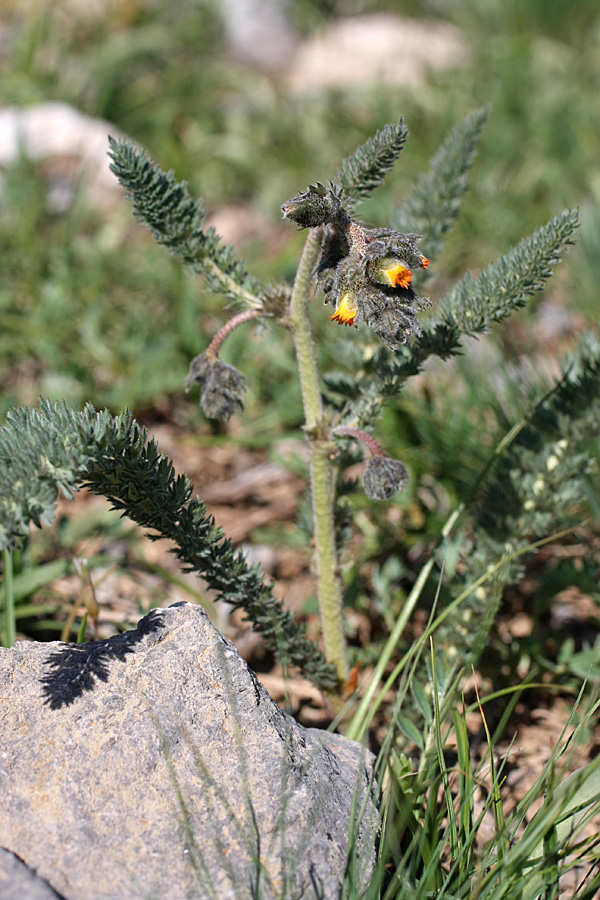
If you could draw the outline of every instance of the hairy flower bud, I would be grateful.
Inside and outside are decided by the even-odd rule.
[[[409,481],[408,471],[401,461],[382,456],[375,456],[368,460],[363,476],[363,487],[366,494],[369,499],[378,501],[390,499],[394,493],[401,490]]]
[[[416,314],[418,310],[428,307],[432,303],[426,298],[418,297],[411,287],[393,290],[369,285],[362,290],[357,298],[357,305],[360,311],[360,320],[373,329],[380,340],[392,349],[399,345],[406,343],[412,334],[421,335],[421,327]]]
[[[217,357],[204,353],[194,358],[191,362],[189,372],[185,380],[186,389],[195,384],[202,386],[202,390],[200,404],[207,418],[227,421],[239,408],[243,408],[243,395],[245,387],[245,378],[237,369],[220,361]]]
[[[317,272],[318,282],[325,294],[325,302],[335,304],[335,313],[329,317],[339,324],[356,326],[363,322],[375,331],[378,338],[392,349],[407,342],[411,335],[422,333],[416,312],[432,305],[428,299],[417,296],[412,286],[413,275],[411,269],[426,268],[429,262],[417,248],[418,235],[407,235],[387,229],[369,229],[349,219],[345,226],[330,224],[324,236],[321,257]]]
[[[342,194],[332,186],[327,188],[319,182],[314,185],[310,185],[307,190],[282,204],[281,209],[283,216],[295,222],[303,228],[310,227],[317,227],[326,223],[339,222],[344,222],[349,219],[342,203]]]
[[[407,342],[412,334],[421,335],[421,329],[416,313],[432,305],[429,300],[418,296],[412,287],[413,275],[411,270],[427,268],[429,261],[417,248],[420,235],[400,233],[388,228],[368,228],[351,219],[344,205],[344,192],[332,184],[327,187],[317,182],[281,206],[283,215],[303,227],[324,226],[320,259],[317,269],[317,280],[325,296],[325,302],[335,305],[335,311],[329,318],[341,325],[357,326],[362,322],[373,329],[380,340],[392,349]]]

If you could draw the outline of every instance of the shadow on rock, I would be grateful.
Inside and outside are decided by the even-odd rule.
[[[101,641],[97,641],[86,644],[66,644],[50,654],[47,660],[49,671],[41,680],[43,687],[44,703],[54,710],[71,704],[85,693],[93,690],[98,682],[104,682],[108,680],[111,661],[123,661],[143,638],[162,627],[162,610],[155,610],[139,622],[136,630]]]

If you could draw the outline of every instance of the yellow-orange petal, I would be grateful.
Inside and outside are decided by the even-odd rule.
[[[423,256],[422,257],[421,264],[423,268],[427,268],[430,262],[430,260]]]
[[[332,320],[345,325],[350,326],[355,325],[354,321],[358,311],[352,302],[351,296],[347,293],[342,296],[342,297],[334,314],[329,318]]]
[[[389,279],[390,284],[395,287],[408,288],[412,280],[412,273],[404,266],[400,262],[384,271],[385,276]]]

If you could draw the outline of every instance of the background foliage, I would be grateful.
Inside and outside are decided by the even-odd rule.
[[[473,108],[491,106],[465,214],[453,230],[437,275],[441,280],[487,263],[566,206],[581,206],[582,224],[580,244],[560,276],[560,288],[573,310],[595,316],[594,261],[600,248],[600,220],[597,213],[600,172],[596,149],[600,131],[598,104],[600,21],[594,2],[577,0],[566,18],[558,2],[527,3],[476,0],[339,3],[304,0],[291,6],[296,25],[308,34],[340,15],[388,9],[425,20],[437,15],[463,29],[469,57],[452,72],[431,76],[421,89],[380,90],[375,86],[293,99],[273,80],[230,59],[220,18],[208,3],[120,4],[100,15],[69,15],[67,4],[18,6],[4,13],[7,49],[1,61],[4,104],[29,104],[46,100],[66,101],[91,116],[104,118],[145,146],[151,156],[189,182],[191,194],[203,196],[208,212],[243,202],[276,230],[281,200],[312,180],[334,174],[340,160],[381,126],[403,114],[412,139],[387,186],[362,212],[366,219],[384,222],[450,129]],[[127,210],[102,220],[81,201],[65,216],[48,211],[43,173],[24,162],[5,173],[0,233],[5,275],[0,302],[2,399],[5,407],[33,386],[54,399],[92,400],[97,406],[150,405],[156,398],[177,393],[189,354],[203,344],[201,331],[210,332],[208,314],[220,305],[199,297],[196,283],[130,227]],[[257,276],[289,274],[299,245],[282,230],[278,241],[259,230],[249,241]],[[524,348],[517,330],[502,348],[518,359]],[[253,387],[262,406],[271,389],[259,379]]]
[[[598,549],[597,393],[585,350],[568,366],[581,333],[596,323],[600,222],[600,12],[596,0],[516,0],[297,0],[288,6],[293,25],[305,39],[345,15],[393,12],[422,22],[426,39],[431,18],[457,26],[467,48],[460,64],[413,87],[382,88],[375,83],[302,97],[289,95],[281,77],[262,73],[230,55],[218,4],[195,0],[88,3],[3,2],[0,14],[0,77],[3,107],[61,101],[131,137],[202,199],[209,219],[225,207],[244,222],[236,248],[258,278],[291,280],[303,239],[280,221],[280,203],[316,179],[327,182],[344,158],[385,124],[403,116],[411,136],[385,186],[359,208],[365,223],[398,225],[398,209],[413,217],[424,197],[444,206],[434,184],[420,179],[446,136],[473,110],[489,109],[464,206],[428,274],[434,324],[439,300],[468,269],[475,275],[566,208],[579,207],[578,240],[542,293],[484,338],[466,340],[463,355],[448,361],[428,359],[423,372],[386,405],[377,433],[385,452],[406,462],[412,479],[399,498],[378,506],[349,490],[340,528],[351,541],[343,559],[348,636],[354,658],[367,667],[377,662],[440,533],[502,436],[538,402],[564,369],[564,388],[527,425],[468,520],[445,536],[400,650],[394,710],[384,692],[374,721],[363,707],[350,728],[358,739],[368,727],[380,753],[378,765],[391,771],[381,863],[382,895],[393,870],[407,885],[389,884],[388,896],[538,896],[537,879],[545,880],[545,897],[558,895],[558,876],[539,853],[556,841],[556,822],[571,824],[554,789],[559,768],[577,766],[597,727],[597,707],[590,698],[600,681]],[[20,158],[0,172],[0,417],[15,404],[35,405],[39,394],[81,409],[87,400],[118,415],[126,405],[151,431],[162,426],[205,449],[218,441],[280,460],[278,442],[301,423],[301,404],[291,349],[276,330],[231,335],[222,354],[248,376],[247,408],[221,433],[182,392],[187,367],[225,320],[224,298],[209,294],[134,221],[127,203],[96,207],[83,186],[63,208],[50,201],[63,176],[46,164]],[[160,579],[153,602],[165,602],[176,575],[137,554],[137,537],[113,515],[96,507],[37,533],[13,556],[10,589],[21,633],[40,638],[88,639],[94,633],[51,585],[76,567],[90,620],[97,614],[89,580],[95,569],[151,573]],[[481,592],[437,629],[434,655],[426,645],[427,626],[455,597],[448,585],[470,585],[494,553],[506,551],[504,491],[524,470],[546,477],[543,516],[560,493],[564,522],[577,530],[498,571]],[[556,691],[569,698],[570,719],[536,784],[504,820],[499,790],[510,767],[509,750],[496,770],[493,750],[516,707],[522,719],[551,703]],[[333,395],[337,359],[361,355],[365,335],[340,333],[317,302],[311,316]],[[455,649],[461,633],[470,659],[478,663],[477,678],[490,689],[482,717],[472,692],[463,705]],[[264,528],[254,533],[256,545],[286,541],[301,555],[310,540],[310,517],[301,513],[295,532]],[[563,420],[561,404],[573,386],[589,405],[578,422]],[[567,595],[587,603],[584,620],[561,620],[556,597]],[[100,536],[101,555],[77,561],[76,550],[89,535]],[[479,826],[493,806],[496,834],[479,852]],[[474,526],[490,540],[471,555]],[[523,832],[523,821],[543,795],[546,803]],[[578,441],[576,453],[563,453],[564,432]],[[188,596],[203,603],[199,588],[180,581]],[[567,807],[577,808],[579,786],[571,784]],[[598,875],[578,896],[596,897]],[[598,344],[588,336],[589,357],[598,359]],[[515,504],[513,519],[534,513]],[[518,567],[525,576],[517,588],[511,582]],[[482,803],[477,792],[484,781],[489,789]],[[304,463],[287,462],[305,477]],[[311,622],[311,599],[302,610]]]
[[[600,70],[600,13],[592,0],[571,3],[568,17],[556,0],[533,0],[525,6],[515,0],[406,0],[402,2],[307,0],[289,5],[294,25],[306,37],[343,15],[390,11],[426,22],[437,17],[460,28],[467,48],[463,62],[450,72],[431,74],[419,88],[382,89],[375,84],[307,97],[289,97],[281,82],[231,58],[218,11],[208,3],[147,4],[134,1],[75,16],[68,4],[4,5],[2,27],[7,37],[0,63],[4,104],[27,105],[49,100],[65,101],[88,115],[103,118],[144,146],[155,160],[189,182],[191,194],[202,196],[209,216],[224,206],[250,211],[250,226],[239,248],[256,276],[291,277],[302,241],[278,221],[281,201],[315,178],[327,179],[347,154],[386,123],[403,115],[412,136],[386,186],[360,208],[362,218],[372,224],[386,224],[451,129],[474,108],[490,107],[463,214],[450,230],[429,291],[434,301],[468,269],[481,269],[567,206],[580,208],[579,241],[544,293],[484,342],[469,342],[464,356],[442,367],[431,360],[413,388],[387,407],[378,432],[386,452],[404,459],[412,472],[411,486],[397,503],[404,523],[358,499],[361,542],[346,572],[348,602],[373,616],[385,596],[395,598],[383,617],[391,621],[433,536],[496,441],[558,373],[557,356],[574,347],[576,334],[596,316],[600,218],[598,214],[600,114],[596,100]],[[211,441],[213,430],[181,392],[188,365],[223,321],[222,298],[205,295],[197,282],[135,226],[125,203],[105,212],[91,207],[83,189],[65,212],[48,205],[48,170],[23,158],[3,172],[0,212],[0,245],[4,275],[0,289],[0,410],[36,400],[39,394],[80,406],[87,400],[118,413],[126,405],[145,422],[160,418],[195,431],[200,441]],[[269,446],[300,423],[300,399],[289,348],[279,334],[267,332],[255,339],[233,334],[224,355],[250,376],[247,406],[227,440]],[[541,622],[557,589],[592,581],[596,558],[588,554],[582,570],[557,562],[546,571],[535,604]],[[580,643],[559,655],[552,633],[526,650],[545,667],[567,667],[587,647]],[[313,318],[322,354],[332,364],[340,352],[339,340],[316,305]],[[496,646],[511,672],[523,662],[523,647]],[[447,546],[446,566],[460,564]],[[597,455],[597,438],[589,439],[590,456]]]

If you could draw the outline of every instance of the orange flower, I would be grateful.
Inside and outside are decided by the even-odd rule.
[[[395,265],[383,270],[382,275],[389,280],[389,284],[394,287],[408,288],[412,280],[412,273],[404,266],[399,261]]]
[[[355,319],[358,311],[349,293],[344,293],[339,302],[335,312],[330,318],[332,320],[344,325],[357,327],[355,324]]]
[[[401,260],[396,256],[385,256],[371,260],[367,264],[367,273],[370,278],[377,283],[394,288],[408,289],[412,281],[413,276],[405,260]]]

